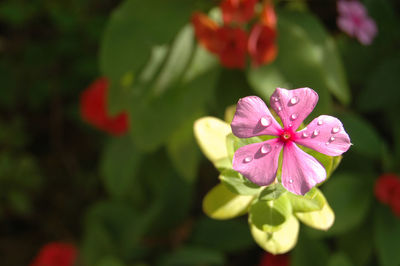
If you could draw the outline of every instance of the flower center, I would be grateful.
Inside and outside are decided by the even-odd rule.
[[[292,132],[288,130],[284,130],[281,134],[280,136],[280,140],[285,143],[288,141],[290,141],[292,138],[292,134],[293,136]]]

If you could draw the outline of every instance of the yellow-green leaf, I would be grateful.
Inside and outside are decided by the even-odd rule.
[[[220,220],[233,218],[242,215],[246,213],[250,204],[253,200],[255,196],[250,196],[238,195],[233,193],[222,184],[219,184],[209,191],[203,200],[203,210],[209,217]]]
[[[231,129],[230,125],[223,121],[217,118],[213,117],[204,117],[197,120],[194,124],[194,131],[196,139],[202,151],[207,158],[213,163],[215,167],[219,169],[224,168],[231,168],[232,164],[228,157],[226,145],[226,136],[231,133]]]
[[[322,209],[318,211],[306,212],[299,212],[295,213],[296,216],[300,221],[309,226],[319,230],[328,230],[333,224],[335,219],[335,215],[333,211],[327,202],[326,202]]]
[[[293,210],[293,212],[305,212],[316,211],[321,210],[324,206],[326,202],[326,200],[321,191],[315,187],[308,192],[303,196],[292,194],[294,193],[288,193],[288,197],[290,200]]]
[[[273,254],[280,254],[285,253],[292,249],[297,242],[298,235],[299,229],[299,223],[297,219],[292,215],[286,221],[283,225],[280,230],[270,233],[265,232],[259,229],[254,225],[250,223],[250,229],[253,237],[257,244],[265,250]]]

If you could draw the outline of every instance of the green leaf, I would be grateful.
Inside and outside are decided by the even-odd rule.
[[[300,221],[309,226],[315,229],[321,230],[325,230],[325,231],[331,228],[335,220],[335,215],[333,211],[327,202],[325,202],[325,203],[322,208],[322,209],[316,211],[302,212],[296,212],[295,215]]]
[[[272,232],[266,232],[260,229],[255,225],[250,223],[250,229],[253,237],[257,244],[265,250],[273,254],[280,254],[285,253],[291,250],[296,244],[298,236],[299,230],[299,223],[297,219],[293,216],[289,216],[286,221],[281,227],[278,231]]]
[[[292,214],[292,209],[289,200],[285,194],[282,194],[280,197],[274,200],[264,201],[265,200],[256,199],[251,206],[249,210],[249,223],[253,224],[260,230],[268,232],[275,232],[281,229],[283,225],[286,221]]]
[[[212,94],[218,74],[216,62],[211,56],[203,51],[198,47],[194,50],[193,29],[187,25],[180,33],[168,53],[166,60],[157,73],[157,77],[148,79],[156,81],[134,88],[140,91],[136,93],[132,91],[132,101],[129,105],[131,124],[131,133],[135,144],[142,149],[148,151],[154,150],[167,141],[177,128],[203,110],[206,103]],[[194,53],[187,54],[180,51],[185,44],[185,50],[190,49]],[[181,63],[178,67],[177,61]]]
[[[246,213],[250,204],[253,200],[255,196],[242,195],[238,195],[233,193],[222,184],[219,184],[210,191],[206,195],[203,200],[203,210],[209,217],[222,220],[229,219],[242,215]]]
[[[326,245],[324,241],[308,238],[307,234],[301,233],[296,246],[291,253],[291,259],[290,266],[326,266],[330,252],[329,248]]]
[[[350,93],[344,69],[337,49],[334,41],[318,19],[310,13],[305,12],[287,11],[279,14],[278,26],[279,36],[278,44],[280,48],[276,63],[286,79],[292,83],[295,87],[304,86],[304,84],[315,89],[320,95],[320,100],[325,104],[329,98],[321,99],[321,97],[327,97],[323,91],[328,91],[331,93],[344,104],[350,103]]]
[[[261,188],[261,187],[253,183],[234,170],[230,169],[226,169],[224,170],[223,170],[219,177],[219,178],[224,185],[232,192],[236,194],[243,195],[254,195],[258,194]]]
[[[261,192],[259,196],[259,200],[267,201],[271,200],[275,200],[279,198],[282,194],[286,193],[288,191],[279,183],[274,183],[264,188]]]
[[[136,174],[141,160],[141,153],[133,146],[130,136],[125,136],[123,137],[110,139],[109,142],[105,148],[103,153],[100,165],[100,169],[103,179],[104,185],[108,193],[113,197],[121,198],[125,197],[133,191],[137,176]]]
[[[330,266],[352,266],[353,264],[346,254],[342,253],[337,253],[335,254],[334,254],[330,257],[327,265]]]
[[[171,160],[175,167],[182,177],[189,182],[194,182],[197,176],[197,169],[200,157],[200,153],[193,134],[193,127],[194,119],[190,119],[181,127],[174,132],[167,144],[167,151]],[[200,117],[197,114],[196,117]]]
[[[375,248],[377,248],[380,265],[385,266],[395,266],[400,264],[400,252],[399,254],[400,238],[398,237],[400,234],[400,220],[391,212],[387,206],[379,206],[376,210],[374,214],[374,232]]]
[[[86,265],[97,265],[104,256],[114,256],[120,258],[132,258],[139,257],[143,249],[139,245],[138,241],[141,236],[146,233],[146,227],[147,217],[134,212],[131,207],[122,203],[110,202],[99,202],[90,209],[87,214],[85,220],[85,231],[82,248],[82,255]]]
[[[293,212],[304,212],[317,211],[322,209],[326,203],[325,197],[323,195],[320,190],[315,187],[308,192],[303,196],[293,194],[293,193],[288,192],[288,197],[291,203],[293,210]]]
[[[385,147],[383,142],[374,128],[370,123],[361,117],[355,114],[345,113],[347,114],[338,115],[351,139],[353,145],[350,149],[355,152],[375,159],[380,158]]]
[[[124,100],[125,92],[121,82],[124,76],[128,74],[135,77],[140,69],[148,59],[153,46],[167,43],[189,19],[194,2],[182,0],[174,0],[166,2],[162,0],[156,0],[151,2],[135,0],[125,0],[119,7],[114,10],[104,33],[100,51],[100,64],[103,74],[111,79],[110,93],[118,96],[116,97],[111,97],[113,100],[110,105],[112,113],[118,111],[121,104],[116,100]]]
[[[96,265],[99,266],[125,266],[125,264],[117,258],[116,257],[108,256],[103,258],[102,258],[98,264]]]
[[[160,262],[156,265],[161,266],[186,266],[186,265],[190,266],[213,265],[225,265],[225,258],[223,254],[215,250],[210,249],[202,247],[195,247],[185,246],[170,254],[166,255],[160,259]]]
[[[228,157],[228,154],[226,144],[226,139],[227,135],[231,133],[231,129],[229,125],[223,121],[217,118],[211,117],[204,117],[197,120],[194,125],[194,131],[196,139],[203,153],[214,165],[217,169],[232,168],[232,164]]]
[[[207,247],[211,249],[226,252],[239,251],[253,246],[254,242],[249,231],[248,224],[242,220],[238,220],[220,221],[207,218],[202,218],[196,222],[193,228],[193,232],[190,241],[192,245]]]
[[[398,84],[400,84],[400,77],[397,70],[400,69],[400,54],[398,54],[382,62],[370,76],[368,76],[368,80],[364,89],[360,91],[359,97],[357,99],[358,106],[360,110],[369,112],[376,111],[389,108],[395,106],[399,106],[400,102],[400,91],[398,88]]]
[[[351,230],[360,224],[364,219],[369,209],[372,198],[372,179],[367,176],[353,173],[342,173],[337,175],[324,185],[323,191],[327,199],[331,204],[336,216],[336,220],[333,226],[327,233],[330,234],[341,234]]]

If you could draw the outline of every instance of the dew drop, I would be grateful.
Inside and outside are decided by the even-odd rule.
[[[321,126],[323,123],[322,119],[321,121],[320,119],[317,123],[317,125]]]
[[[277,97],[273,97],[273,101],[278,102],[279,100],[279,98]]]
[[[261,121],[261,124],[262,126],[267,127],[271,124],[271,118],[267,117],[262,117],[260,123]]]
[[[297,113],[293,113],[290,118],[292,119],[290,120],[296,120],[298,118],[298,114]]]
[[[335,137],[331,136],[333,137],[330,137],[329,141],[332,142],[335,140]]]
[[[340,128],[339,127],[335,127],[331,129],[333,130],[331,132],[334,134],[338,133],[340,130]]]
[[[253,158],[250,156],[246,157],[245,156],[244,162],[247,163],[251,162]]]
[[[320,132],[318,129],[315,129],[313,132],[312,136],[313,134],[313,138],[314,137],[318,136]]]
[[[290,178],[289,183],[291,183],[292,185],[293,181],[292,178],[291,180]]]
[[[272,149],[270,144],[267,143],[265,144],[261,147],[261,153],[264,154],[269,154],[267,153],[271,152]]]
[[[277,110],[278,108],[278,111],[280,111],[282,110],[281,106],[278,106]]]
[[[292,97],[290,100],[290,104],[293,105],[297,104],[299,102],[299,98],[296,96]]]
[[[303,132],[302,135],[303,138],[307,138],[309,136],[307,132]]]

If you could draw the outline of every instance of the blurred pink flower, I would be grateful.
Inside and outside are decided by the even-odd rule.
[[[38,254],[34,259],[30,266],[71,266],[75,265],[77,259],[78,251],[75,245],[67,243],[59,242],[51,242],[42,247]]]
[[[350,1],[343,0],[339,0],[337,3],[338,13],[339,11],[339,16],[337,20],[338,27],[344,32],[353,37],[357,38],[361,44],[366,45],[371,44],[373,40],[377,33],[377,27],[373,19],[369,17],[365,8],[360,2],[354,0]]]
[[[342,122],[332,116],[322,115],[313,120],[305,129],[295,132],[306,117],[312,112],[318,101],[318,94],[310,88],[303,88],[292,90],[277,88],[271,97],[270,102],[272,108],[279,116],[283,124],[283,129],[271,114],[264,102],[257,96],[246,97],[239,100],[231,126],[234,135],[241,138],[248,138],[263,135],[271,135],[279,137],[259,143],[250,144],[240,148],[235,152],[233,160],[233,169],[240,173],[254,183],[261,186],[267,186],[274,182],[277,173],[279,154],[283,148],[283,159],[281,180],[284,187],[289,191],[296,194],[303,195],[317,184],[325,180],[326,172],[322,164],[313,157],[300,149],[296,143],[330,156],[339,156],[350,148],[350,138],[343,128]]]

